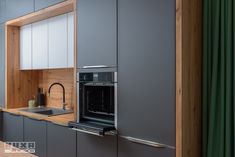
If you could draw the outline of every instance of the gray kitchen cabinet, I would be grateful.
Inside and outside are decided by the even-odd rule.
[[[77,41],[78,49],[78,53],[77,58],[78,68],[81,68],[85,66],[91,66],[104,65],[110,67],[116,66],[117,62],[117,26],[116,0],[78,0],[77,3],[77,14],[78,14],[77,18],[78,23],[77,30],[78,43]]]
[[[3,115],[3,140],[7,142],[7,141],[12,142],[22,142],[24,138],[23,137],[23,117],[18,115],[14,115],[10,113],[4,112]]]
[[[6,0],[0,0],[0,24],[5,22],[6,18]]]
[[[34,0],[6,0],[6,20],[8,20],[16,18],[30,13],[34,11]]]
[[[84,133],[77,132],[77,157],[117,157],[117,137],[115,136],[107,136],[101,137]]]
[[[47,157],[76,157],[76,131],[74,131],[70,129],[67,127],[61,126],[48,122],[47,125]]]
[[[65,1],[63,0],[35,0],[35,11],[37,11],[44,8],[48,7],[52,5],[54,5],[58,3]]]
[[[24,118],[24,141],[27,142],[35,142],[35,155],[39,156],[40,157],[46,157],[46,137],[47,126],[46,121],[42,121],[29,118],[25,117]]]
[[[0,107],[4,107],[5,101],[5,29],[4,24],[1,24],[0,27],[0,75],[1,73],[0,78]]]
[[[151,147],[144,145],[135,143],[131,143],[128,141],[121,138],[119,138],[118,143],[118,149],[119,149],[118,153],[118,157],[175,157],[175,149],[165,148],[157,148]]]
[[[0,141],[4,140],[3,139],[3,113],[4,112],[0,111]]]
[[[117,124],[118,130],[121,136],[132,137],[149,141],[157,142],[175,147],[175,131],[176,133],[175,126],[175,85],[175,31],[175,0],[119,0],[118,3],[118,85],[118,95]],[[149,152],[151,152],[158,156],[174,157],[174,152],[159,148],[154,148],[154,150],[148,146],[138,146],[138,144],[133,144],[126,139],[122,139],[118,145],[118,151],[119,157],[130,157],[141,156],[150,157],[155,156]],[[123,144],[123,140],[126,140],[126,144]]]

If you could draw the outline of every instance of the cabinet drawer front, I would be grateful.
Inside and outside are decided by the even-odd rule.
[[[165,148],[158,148],[145,145],[134,143],[122,138],[119,138],[118,141],[118,157],[175,157],[175,149]]]
[[[24,117],[24,141],[27,142],[35,142],[35,155],[39,156],[40,157],[46,157],[46,122],[44,121],[35,120],[30,118]]]
[[[116,157],[117,153],[117,137],[115,136],[107,136],[101,137],[84,133],[77,132],[77,157]]]
[[[48,42],[49,52],[48,50],[49,56],[49,68],[66,68],[67,66],[67,57],[68,59],[67,51],[68,53],[67,47],[68,49],[67,36],[67,14],[63,14],[63,15],[58,16],[48,19],[48,38],[49,44]]]
[[[78,0],[77,3],[77,12],[78,23],[77,28],[78,32],[77,36],[78,38],[77,42],[78,48],[78,56],[77,54],[78,65],[76,65],[80,68],[84,66],[105,65],[109,67],[116,66],[117,54],[117,25],[116,4],[116,0]]]
[[[76,157],[76,132],[72,130],[67,127],[61,126],[48,122],[47,125],[47,157]]]
[[[15,115],[8,113],[4,112],[3,115],[3,138],[5,142],[9,141],[10,142],[22,142],[23,140],[23,117],[21,116]]]
[[[48,21],[46,20],[42,20],[44,21],[37,22],[32,24],[32,64],[33,69],[47,69],[48,67]]]
[[[123,136],[129,136],[161,143],[172,146],[175,146],[175,131],[176,133],[175,114],[175,94],[175,41],[175,0],[166,0],[162,1],[152,0],[118,0],[118,36],[119,40],[118,51],[118,95],[117,124],[119,133]]]
[[[26,25],[20,28],[20,68],[21,70],[32,69],[32,59],[31,61],[32,57],[32,30],[31,23],[30,25]]]

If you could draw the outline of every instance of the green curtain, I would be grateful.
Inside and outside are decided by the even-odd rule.
[[[203,157],[235,157],[235,82],[235,13],[235,0],[204,0],[203,13],[203,108]]]

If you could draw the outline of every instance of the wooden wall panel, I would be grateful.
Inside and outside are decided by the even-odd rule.
[[[176,136],[176,157],[201,157],[201,143],[202,139],[201,132],[201,89],[202,85],[201,81],[202,71],[202,0],[176,0],[176,79]]]
[[[51,93],[49,98],[48,94],[48,90],[51,84],[55,83],[56,82],[63,84],[65,88],[65,94],[66,102],[69,108],[73,108],[75,105],[74,88],[74,69],[58,69],[54,70],[44,70],[40,71],[39,83],[39,87],[43,88],[45,93],[46,93],[47,106],[50,107],[57,107],[62,108],[62,89],[60,86],[56,85],[51,88]]]

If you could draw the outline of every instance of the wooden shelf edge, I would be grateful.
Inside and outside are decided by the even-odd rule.
[[[67,0],[63,2],[62,2],[44,9],[38,11],[12,20],[6,22],[5,25],[16,26],[21,26],[32,23],[46,19],[52,17],[63,14],[74,11],[75,5],[75,0]]]

